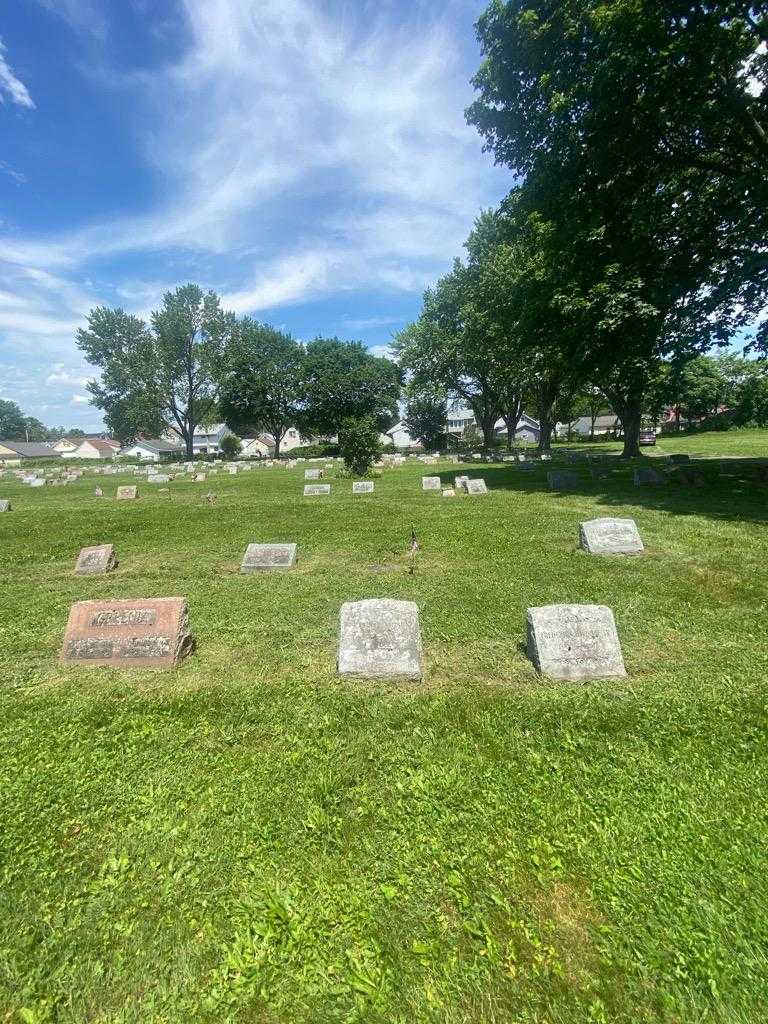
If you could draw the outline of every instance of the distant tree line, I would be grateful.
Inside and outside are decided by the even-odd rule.
[[[541,424],[541,448],[549,447],[554,424],[591,396],[610,405],[622,421],[625,456],[637,455],[642,416],[651,415],[663,388],[701,373],[700,356],[758,322],[768,287],[768,260],[765,249],[768,183],[764,170],[768,149],[768,18],[764,9],[748,3],[627,4],[620,0],[577,0],[559,5],[539,0],[494,0],[476,25],[484,59],[473,81],[479,95],[466,114],[500,164],[508,166],[518,181],[497,210],[482,212],[466,244],[466,257],[426,292],[420,318],[399,334],[395,346],[414,397],[439,387],[466,400],[488,445],[499,416],[510,426],[523,402],[530,403]],[[760,371],[743,365],[742,399],[757,411]],[[768,351],[768,321],[757,327],[751,346],[759,357]]]
[[[16,402],[10,400],[0,399],[0,439],[34,442],[56,441],[64,437],[84,437],[85,433],[81,428],[75,428],[67,429],[63,426],[47,427],[39,419],[24,414]]]
[[[78,332],[78,345],[90,363],[100,369],[100,379],[87,384],[94,405],[101,410],[112,435],[125,442],[140,436],[156,436],[169,428],[180,438],[191,458],[196,428],[222,418],[234,432],[262,431],[274,438],[276,456],[288,427],[298,427],[303,436],[338,434],[347,421],[363,421],[379,430],[386,430],[397,418],[402,379],[401,369],[391,360],[371,355],[361,342],[319,338],[304,344],[272,326],[224,311],[217,295],[190,283],[164,295],[160,309],[152,313],[149,324],[121,309],[96,308],[88,315],[87,326]]]

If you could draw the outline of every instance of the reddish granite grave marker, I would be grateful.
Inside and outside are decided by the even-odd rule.
[[[194,642],[189,630],[187,601],[183,598],[148,599],[76,602],[71,608],[60,659],[64,663],[126,667],[173,667],[192,651]]]

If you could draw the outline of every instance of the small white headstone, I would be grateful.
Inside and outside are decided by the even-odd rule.
[[[466,484],[467,493],[471,495],[482,495],[488,493],[486,484],[483,479],[469,479]]]
[[[465,475],[455,476],[455,488],[458,490],[466,490],[466,486],[468,482],[469,477]]]
[[[0,513],[5,512],[11,512],[11,503],[9,499],[0,499]]]
[[[148,476],[147,482],[160,485],[161,484],[167,484],[170,480],[170,476],[165,474],[157,474]]]
[[[422,478],[422,489],[426,491],[438,491],[442,489],[442,486],[440,477],[432,477],[426,476]]]
[[[527,609],[527,651],[537,670],[543,675],[558,679],[574,680],[624,677],[626,673],[620,644],[612,611],[607,606],[560,604]]]
[[[196,473],[193,478],[193,482],[205,482],[206,478],[206,473]]]
[[[304,496],[320,496],[329,495],[331,492],[331,484],[307,484],[304,488]]]
[[[374,493],[374,483],[371,481],[358,481],[352,483],[352,494],[359,494]]]
[[[137,498],[138,494],[138,488],[135,486],[119,486],[117,489],[116,496],[117,500],[132,500]]]
[[[252,544],[248,545],[242,562],[240,572],[248,574],[260,571],[287,569],[291,568],[295,565],[297,545],[293,544]]]
[[[635,520],[606,517],[580,523],[580,546],[591,554],[606,555],[620,555],[642,553],[644,548]]]
[[[442,497],[455,497],[456,493],[454,488],[446,488],[442,490]]]
[[[340,675],[350,675],[365,678],[383,678],[402,677],[419,680],[422,675],[422,648],[418,608],[414,602],[386,599],[373,599],[346,603],[341,608],[339,626],[338,670]]]
[[[304,471],[304,480],[320,480],[323,476],[323,470],[319,469],[308,469]]]

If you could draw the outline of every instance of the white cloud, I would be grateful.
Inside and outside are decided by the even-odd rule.
[[[369,347],[369,352],[376,357],[381,357],[393,360],[396,358],[390,345],[376,345]]]
[[[19,106],[34,109],[35,105],[27,88],[13,73],[5,57],[6,47],[0,38],[0,102],[3,102],[3,93],[10,97],[11,101]]]
[[[78,394],[73,394],[71,398],[71,405],[76,406],[85,406],[90,405],[91,399],[87,396],[82,395]]]

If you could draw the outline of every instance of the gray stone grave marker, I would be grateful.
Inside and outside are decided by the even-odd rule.
[[[323,470],[319,469],[308,469],[304,471],[304,480],[320,480],[323,476]]]
[[[634,470],[634,486],[651,485],[663,485],[667,483],[667,477],[655,469],[649,467]]]
[[[304,486],[304,496],[320,496],[329,495],[331,492],[331,484],[308,484]]]
[[[580,523],[580,546],[590,554],[605,555],[625,555],[643,553],[644,546],[634,519],[627,519],[604,517]]]
[[[112,543],[96,546],[86,547],[80,550],[75,567],[75,575],[96,575],[108,573],[118,565]]]
[[[350,675],[365,678],[383,678],[402,677],[417,680],[422,676],[422,647],[418,608],[414,602],[386,599],[372,599],[346,603],[341,608],[339,626],[338,671],[340,675]]]
[[[5,512],[11,512],[11,501],[8,499],[0,499],[0,513]]]
[[[455,488],[446,488],[442,490],[442,497],[455,497],[456,493]]]
[[[585,679],[612,678],[624,677],[626,673],[620,644],[612,611],[607,606],[562,604],[527,609],[527,651],[538,672],[551,678],[577,681]]]
[[[551,471],[547,473],[547,479],[551,491],[560,491],[573,490],[577,488],[579,484],[579,477],[577,473],[568,471]]]
[[[486,484],[483,479],[469,479],[466,484],[466,490],[469,495],[483,495],[488,493]]]
[[[291,569],[296,563],[297,544],[293,543],[285,544],[254,544],[248,544],[240,569],[241,573],[249,574],[260,571]]]
[[[352,494],[365,494],[374,492],[374,483],[371,481],[357,481],[352,483]]]
[[[138,498],[138,488],[135,486],[119,486],[117,489],[116,496],[117,500],[132,500]]]
[[[438,491],[442,489],[442,485],[440,477],[423,476],[422,479],[422,489],[425,491]]]

